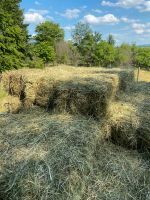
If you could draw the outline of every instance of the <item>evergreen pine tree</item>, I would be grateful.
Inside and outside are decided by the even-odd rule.
[[[26,48],[28,39],[27,27],[28,26],[23,24],[23,12],[20,8],[20,4],[21,0],[1,0],[0,7],[0,72],[7,70],[20,68],[25,57],[26,52]]]

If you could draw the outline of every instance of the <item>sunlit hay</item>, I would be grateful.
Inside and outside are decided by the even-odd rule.
[[[41,196],[45,199],[64,199],[68,197],[75,198],[75,193],[79,196],[83,195],[85,188],[82,192],[80,186],[86,184],[85,179],[83,183],[84,177],[88,177],[94,162],[95,161],[93,156],[96,146],[96,141],[100,140],[103,136],[94,120],[87,120],[83,118],[77,119],[71,117],[57,116],[58,115],[52,116],[51,121],[49,116],[38,115],[39,122],[45,120],[44,124],[40,126],[41,130],[39,136],[30,129],[29,134],[23,130],[23,125],[20,134],[16,128],[16,119],[14,122],[14,130],[11,123],[11,132],[14,131],[14,133],[11,133],[11,140],[10,138],[9,127],[7,127],[7,131],[4,140],[7,138],[10,145],[7,151],[8,158],[6,161],[5,159],[6,151],[2,150],[2,158],[5,162],[5,169],[2,174],[2,178],[0,184],[0,194],[6,198],[7,197],[14,199],[17,198],[22,198],[27,199],[30,194],[33,199],[41,198]],[[18,120],[17,125],[20,126],[21,121],[19,117]],[[33,116],[26,116],[26,120],[28,117],[33,119]],[[24,139],[30,135],[30,139],[26,140]],[[34,120],[38,123],[37,119]]]
[[[140,124],[140,118],[138,117],[136,108],[131,104],[123,102],[115,102],[110,105],[110,109],[109,112],[110,118],[107,123],[107,125],[109,124],[111,128],[109,131],[111,131],[111,140],[116,144],[121,145],[128,148],[137,148],[138,142],[137,129],[139,128]]]
[[[120,72],[119,75],[119,82],[120,82],[119,86],[120,90],[125,91],[129,89],[130,88],[130,84],[131,86],[134,82],[134,71],[132,70],[124,70]]]
[[[92,79],[92,78],[87,79],[83,78],[85,79],[76,79],[71,82],[67,82],[63,84],[56,88],[56,91],[54,105],[56,111],[62,112],[66,111],[72,114],[80,114],[86,116],[90,116],[95,118],[99,118],[106,115],[108,107],[108,105],[111,99],[112,95],[112,89],[113,87],[111,83],[99,80]]]
[[[18,97],[8,96],[7,97],[3,102],[2,108],[3,107],[4,107],[4,111],[8,112],[6,113],[11,113],[15,114],[19,113],[19,112],[21,109],[22,105],[20,99]]]
[[[139,126],[137,128],[136,134],[138,142],[138,148],[150,148],[150,120],[149,122],[150,116],[150,103],[149,105],[150,99],[150,90],[149,83],[144,82],[141,82],[137,83],[130,88],[130,92],[119,96],[120,101],[125,102],[130,105],[131,104],[136,110],[136,114],[135,119],[138,119]]]
[[[52,103],[53,101],[55,89],[55,83],[56,81],[50,78],[49,79],[47,78],[42,78],[38,81],[36,90],[35,103],[36,105],[47,108],[51,101]]]
[[[23,104],[24,108],[28,108],[32,107],[35,102],[36,92],[36,83],[32,82],[26,82],[24,92],[24,99],[22,99]]]
[[[26,83],[24,75],[22,74],[18,71],[19,72],[15,71],[17,72],[11,72],[7,74],[4,74],[2,81],[3,84],[6,90],[9,94],[9,95],[19,97],[21,99],[25,98],[24,97],[25,81]]]

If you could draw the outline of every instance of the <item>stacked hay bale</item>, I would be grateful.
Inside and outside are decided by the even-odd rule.
[[[109,134],[111,139],[115,144],[123,146],[127,148],[134,148],[136,149],[138,144],[137,131],[138,128],[140,124],[139,118],[137,115],[137,111],[135,107],[132,104],[123,102],[119,101],[121,102],[113,102],[110,107],[109,113],[110,117],[107,123],[110,127],[109,132],[110,130],[110,134]]]
[[[48,78],[42,78],[38,81],[36,91],[35,101],[35,104],[41,107],[42,107],[48,108],[48,104],[49,106],[51,102],[53,102],[55,90],[55,85],[56,81],[54,79]]]
[[[119,83],[120,81],[119,85],[119,89],[123,91],[125,91],[129,89],[130,88],[130,84],[131,86],[134,82],[134,71],[132,70],[123,70],[119,72]]]
[[[90,116],[95,118],[98,119],[106,115],[108,109],[109,103],[113,95],[112,93],[113,89],[113,87],[112,83],[105,81],[101,80],[97,80],[90,78],[91,79],[87,78],[88,79],[80,79],[75,80],[72,82],[67,82],[57,87],[56,90],[55,96],[54,105],[55,110],[61,112],[66,111],[72,114],[80,114],[86,116]]]

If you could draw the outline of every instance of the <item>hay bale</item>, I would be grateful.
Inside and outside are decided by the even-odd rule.
[[[67,82],[63,84],[58,86],[56,89],[54,104],[54,109],[57,111],[62,112],[66,111],[72,114],[80,114],[86,116],[91,116],[97,119],[101,118],[101,117],[106,115],[108,108],[109,103],[112,97],[112,92],[113,88],[112,83],[104,81],[96,80],[91,78],[89,79],[83,79],[75,80],[72,82]]]
[[[51,102],[53,101],[55,89],[54,90],[55,86],[55,81],[53,79],[47,78],[41,78],[38,82],[37,80],[37,85],[35,99],[35,104],[39,106],[47,108],[50,103]]]
[[[149,149],[150,149],[150,106],[149,101],[150,103],[150,98],[146,100],[145,100],[141,106],[141,108],[139,110],[139,115],[138,113],[140,120],[140,125],[138,129],[137,130],[137,134],[139,142],[141,146],[141,147],[145,147]]]
[[[25,87],[24,94],[25,98],[23,100],[23,105],[25,108],[29,108],[32,107],[35,101],[36,93],[36,84],[33,82],[26,82]]]
[[[132,84],[134,81],[134,71],[132,70],[122,70],[124,71],[120,71],[119,74],[119,89],[123,91],[125,91],[129,88],[130,84]]]
[[[111,104],[109,112],[110,118],[108,122],[111,128],[109,130],[111,131],[110,136],[112,138],[110,138],[115,144],[123,146],[127,148],[137,148],[138,144],[137,130],[139,127],[140,123],[139,119],[137,115],[137,111],[133,105],[128,103],[122,102],[115,102]]]
[[[9,94],[9,95],[19,97],[21,99],[25,98],[24,97],[25,81],[25,77],[21,74],[16,72],[14,73],[9,73],[8,75],[4,76],[3,80],[3,84],[6,90]]]
[[[3,103],[3,105],[8,113],[12,113],[15,114],[19,113],[20,109],[21,111],[22,105],[20,99],[18,97],[8,96]]]

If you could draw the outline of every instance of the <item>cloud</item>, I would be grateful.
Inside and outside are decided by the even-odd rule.
[[[101,14],[103,11],[99,9],[92,9],[92,11],[96,13]]]
[[[27,13],[24,14],[24,23],[30,24],[34,23],[32,24],[36,24],[44,22],[46,19],[45,15],[49,13],[49,11],[47,10],[41,10],[29,9]]]
[[[119,19],[112,14],[107,14],[103,16],[97,17],[93,15],[90,14],[85,16],[84,17],[83,21],[92,25],[107,24],[113,24],[119,22]]]
[[[42,4],[38,1],[33,2],[36,4],[34,5],[40,5]]]
[[[43,22],[45,20],[43,16],[38,13],[28,13],[24,14],[24,23],[29,24],[33,23],[36,24]]]
[[[64,27],[63,28],[63,29],[70,32],[74,29],[75,29],[75,26],[66,26]]]
[[[78,9],[69,9],[65,10],[66,11],[62,14],[60,15],[62,16],[69,19],[73,19],[78,18],[81,11]]]
[[[138,34],[149,33],[150,31],[150,23],[133,23],[131,26],[136,34]]]
[[[103,0],[101,4],[103,6],[115,7],[130,8],[135,8],[142,12],[146,12],[150,11],[150,1],[144,0],[118,0],[118,1],[114,3],[110,1],[107,1]]]
[[[33,9],[29,9],[28,12],[31,13],[37,13],[41,15],[45,15],[49,13],[49,11],[47,10],[41,10]]]
[[[126,17],[121,17],[121,19],[120,20],[125,23],[132,23],[139,22],[139,20],[135,19],[137,20],[133,19],[130,19]]]

